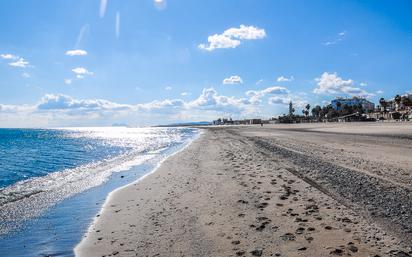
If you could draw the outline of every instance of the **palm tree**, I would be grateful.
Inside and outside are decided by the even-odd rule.
[[[402,97],[400,95],[396,95],[394,99],[394,100],[396,104],[396,111],[398,111],[402,100]]]
[[[314,107],[311,112],[312,112],[312,115],[318,118],[322,109],[321,106],[318,105]]]
[[[386,113],[386,111],[387,103],[383,97],[381,98],[380,98],[379,102],[381,106],[381,111]]]

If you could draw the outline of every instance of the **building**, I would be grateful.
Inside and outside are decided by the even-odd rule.
[[[345,105],[348,106],[362,106],[362,108],[365,112],[368,111],[373,111],[375,107],[374,103],[371,102],[365,99],[365,98],[354,97],[352,98],[338,98],[331,101],[331,105],[333,109],[338,111],[343,109]]]

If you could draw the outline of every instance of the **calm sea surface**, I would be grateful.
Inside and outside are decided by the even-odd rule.
[[[133,181],[153,170],[157,165],[169,155],[182,148],[197,135],[197,130],[188,128],[72,128],[68,129],[0,129],[0,256],[72,256],[74,246],[78,243],[109,192]]]

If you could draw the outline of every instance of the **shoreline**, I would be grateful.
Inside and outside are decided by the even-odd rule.
[[[203,128],[202,135],[182,149],[166,159],[148,176],[110,193],[98,217],[94,220],[85,237],[75,248],[76,256],[254,256],[409,256],[412,250],[407,248],[401,237],[409,235],[407,230],[391,230],[385,220],[381,223],[379,215],[373,216],[369,210],[360,211],[370,203],[364,203],[349,195],[342,198],[335,193],[340,191],[335,181],[324,181],[315,173],[306,173],[304,165],[308,165],[315,156],[315,151],[321,151],[326,157],[320,156],[328,169],[327,158],[333,158],[336,167],[351,176],[360,172],[363,176],[379,178],[374,183],[388,183],[404,181],[398,185],[410,189],[411,183],[400,175],[384,174],[372,174],[369,165],[374,165],[375,157],[378,161],[379,153],[361,157],[365,159],[361,166],[351,167],[345,161],[376,146],[367,144],[372,140],[382,141],[382,151],[391,151],[381,170],[389,172],[393,165],[407,173],[405,178],[410,178],[409,159],[396,151],[397,145],[388,145],[394,138],[359,135],[355,136],[361,145],[360,153],[353,152],[357,149],[345,142],[353,135],[343,133],[339,136],[326,134],[323,127],[318,131],[287,131],[266,127],[254,127]],[[286,149],[301,153],[290,160]],[[313,170],[321,170],[322,166],[307,166]],[[314,148],[321,141],[322,147]],[[377,214],[385,210],[375,209]],[[408,127],[406,133],[412,132]]]
[[[73,255],[77,256],[76,252],[78,248],[82,246],[82,244],[86,244],[88,243],[84,241],[91,232],[93,232],[91,230],[97,221],[101,214],[102,213],[107,209],[107,205],[109,204],[112,197],[117,192],[134,184],[138,183],[147,177],[155,173],[167,159],[183,151],[188,147],[195,141],[202,136],[203,131],[199,129],[196,135],[182,146],[181,148],[160,160],[151,170],[151,171],[147,173],[135,180],[127,184],[117,188],[110,192],[109,193],[106,198],[99,211],[92,221],[88,227],[87,231],[83,234],[81,239],[79,243],[73,249],[75,254]]]

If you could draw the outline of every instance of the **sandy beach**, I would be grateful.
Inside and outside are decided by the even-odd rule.
[[[75,249],[76,256],[372,256],[412,256],[412,123],[383,123],[349,124],[321,124],[209,127],[202,128],[202,135],[182,151],[168,158],[156,171],[145,178],[111,193],[82,241]]]

